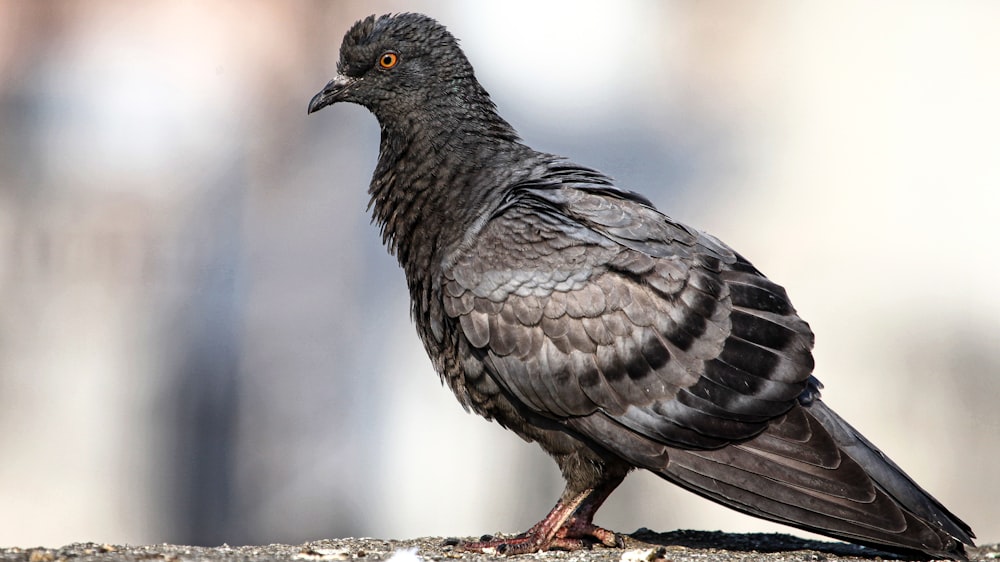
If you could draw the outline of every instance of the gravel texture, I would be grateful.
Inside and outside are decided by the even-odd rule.
[[[473,561],[500,559],[504,557],[462,552],[454,546],[459,540],[436,537],[407,540],[386,540],[367,538],[348,538],[315,541],[299,545],[288,545],[197,547],[174,545],[129,546],[86,543],[71,544],[58,548],[0,548],[0,562],[184,562],[202,560],[233,562],[251,561],[256,562],[279,561],[328,562],[362,560],[404,562],[421,562],[451,559]],[[558,562],[763,561],[768,562],[874,560],[897,558],[875,550],[843,543],[805,540],[782,534],[731,534],[719,532],[683,531],[659,533],[641,529],[626,537],[625,549],[597,547],[592,550],[569,552],[550,552],[510,557],[521,561],[540,560]],[[977,561],[1000,560],[1000,545],[992,544],[969,550],[970,559]]]

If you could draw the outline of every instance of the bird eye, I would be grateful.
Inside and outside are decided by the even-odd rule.
[[[379,59],[379,66],[384,69],[389,69],[394,67],[398,62],[398,55],[392,52],[386,52],[381,55]]]

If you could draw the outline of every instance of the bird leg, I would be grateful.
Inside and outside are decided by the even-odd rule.
[[[567,498],[564,494],[545,518],[523,533],[510,538],[499,538],[485,537],[480,541],[461,543],[459,549],[465,551],[487,552],[489,548],[499,554],[512,555],[551,550],[575,550],[591,547],[594,543],[612,547],[624,548],[624,540],[621,535],[593,524],[592,520],[597,510],[621,482],[623,478],[614,478]]]

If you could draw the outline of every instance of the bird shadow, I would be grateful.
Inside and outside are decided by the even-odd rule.
[[[859,558],[907,560],[908,557],[863,546],[846,543],[811,540],[778,533],[726,533],[719,531],[680,530],[660,533],[642,527],[628,536],[634,539],[646,543],[663,547],[678,546],[697,549],[714,549],[745,552],[770,553],[805,550],[842,557],[855,557]]]

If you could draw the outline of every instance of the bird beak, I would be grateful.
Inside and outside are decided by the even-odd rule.
[[[344,92],[356,79],[346,76],[342,74],[338,74],[318,93],[312,98],[308,106],[307,114],[310,114],[339,101],[343,101],[341,96]]]

